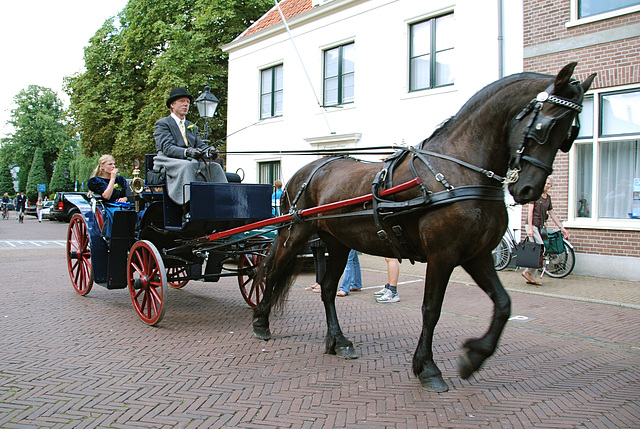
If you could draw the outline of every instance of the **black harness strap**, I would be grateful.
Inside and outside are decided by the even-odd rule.
[[[303,222],[304,220],[298,215],[295,207],[298,201],[306,189],[312,178],[318,170],[327,164],[338,159],[343,159],[349,157],[346,155],[339,156],[328,158],[323,162],[317,165],[310,173],[306,180],[301,186],[297,194],[291,203],[290,208],[288,213],[292,215],[292,219],[297,222]]]

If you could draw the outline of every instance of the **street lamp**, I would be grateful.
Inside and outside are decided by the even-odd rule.
[[[210,92],[210,86],[205,85],[204,90],[195,101],[200,117],[205,118],[205,124],[203,129],[200,133],[203,141],[208,144],[208,140],[211,130],[208,123],[214,116],[219,101],[215,95]]]

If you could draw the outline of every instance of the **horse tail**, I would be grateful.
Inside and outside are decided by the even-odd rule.
[[[287,249],[287,255],[291,256],[285,265],[280,267],[276,274],[273,269],[278,249],[279,236],[276,236],[266,256],[259,265],[256,272],[255,279],[266,279],[270,292],[265,290],[264,301],[264,305],[277,311],[282,311],[291,287],[300,271],[302,264],[300,259],[296,257],[297,253],[297,249]],[[254,317],[258,317],[263,310],[262,304],[254,308]]]

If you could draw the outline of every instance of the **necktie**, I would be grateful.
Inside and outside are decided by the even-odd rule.
[[[179,127],[186,147],[188,147],[189,146],[188,141],[186,134],[186,131],[183,119],[181,122],[180,120],[180,127]]]

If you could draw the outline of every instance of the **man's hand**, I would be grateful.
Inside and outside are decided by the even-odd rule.
[[[200,149],[193,147],[188,147],[186,150],[186,156],[195,159],[199,159],[203,157],[203,153]]]
[[[211,161],[217,158],[219,152],[214,146],[210,146],[203,152],[203,156],[205,160]]]

